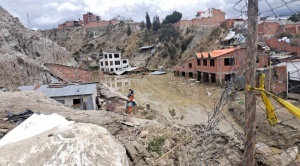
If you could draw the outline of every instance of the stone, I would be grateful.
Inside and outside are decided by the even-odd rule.
[[[0,161],[1,165],[32,165],[33,162],[36,165],[110,165],[116,165],[129,166],[125,147],[104,128],[99,126],[88,123],[74,123],[69,125],[55,127],[40,134],[35,135],[29,138],[21,140],[17,142],[6,144],[1,146],[0,157]]]
[[[149,135],[149,131],[147,130],[143,130],[145,131],[142,131],[139,135],[140,138],[144,138]]]

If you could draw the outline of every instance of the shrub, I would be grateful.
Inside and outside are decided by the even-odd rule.
[[[150,142],[147,147],[147,150],[150,152],[155,152],[160,156],[162,155],[163,145],[166,139],[166,138],[162,136],[159,136],[157,137],[150,141]]]
[[[275,36],[279,39],[284,38],[282,37],[286,37],[291,38],[292,36],[293,35],[287,32],[283,32],[278,34]]]
[[[24,60],[20,57],[17,57],[17,62],[20,64],[24,64]]]

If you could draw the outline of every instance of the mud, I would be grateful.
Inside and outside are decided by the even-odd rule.
[[[160,114],[172,119],[175,122],[181,124],[195,124],[206,123],[208,119],[209,114],[213,112],[214,105],[220,96],[222,89],[217,87],[206,84],[199,84],[194,81],[180,77],[175,77],[171,74],[164,75],[147,75],[142,78],[142,75],[119,76],[114,76],[106,77],[105,83],[114,89],[120,92],[124,95],[127,95],[129,86],[135,91],[135,99],[140,105],[145,106],[147,102],[153,110],[157,110],[159,114]],[[175,115],[173,119],[168,111],[174,109],[176,113],[176,117]],[[208,97],[207,92],[213,93]],[[183,116],[184,117],[182,120],[179,118]]]

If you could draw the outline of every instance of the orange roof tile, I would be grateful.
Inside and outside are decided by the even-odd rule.
[[[196,53],[196,57],[198,58],[202,58],[202,54],[200,53]]]
[[[227,49],[215,50],[211,52],[210,53],[210,57],[214,58],[217,57],[221,56],[222,55],[226,54],[235,50],[237,49],[233,48],[229,48]]]
[[[209,57],[209,53],[207,52],[202,52],[203,58],[208,58]]]
[[[210,52],[206,52],[196,53],[197,58],[202,58],[203,55],[203,58],[210,58],[208,57],[213,58],[218,57],[228,53],[232,52],[236,50],[235,48],[230,48],[226,49],[216,50]]]

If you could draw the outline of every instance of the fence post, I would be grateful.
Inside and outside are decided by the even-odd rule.
[[[256,67],[257,45],[257,41],[258,35],[257,37],[258,7],[258,0],[248,0],[248,32],[246,52],[246,69],[245,73],[246,79],[246,84],[251,86],[255,86],[256,80]],[[244,140],[244,144],[245,150],[243,155],[243,159],[244,165],[249,166],[255,166],[255,134],[256,122],[255,118],[256,112],[256,100],[254,91],[247,91],[245,98],[245,124],[244,133],[245,135]]]

